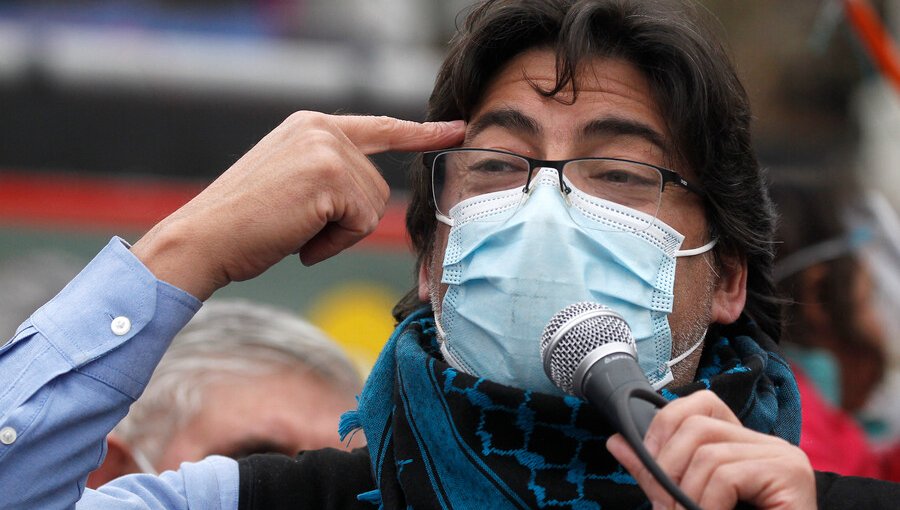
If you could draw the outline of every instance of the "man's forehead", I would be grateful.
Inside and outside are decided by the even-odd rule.
[[[506,133],[522,137],[564,138],[574,143],[620,138],[639,140],[661,154],[670,154],[668,130],[644,74],[629,62],[619,59],[597,57],[587,60],[575,77],[576,94],[570,82],[558,94],[548,95],[547,91],[555,87],[557,79],[556,55],[548,49],[534,49],[519,55],[508,62],[487,86],[469,121],[466,139],[467,145],[485,131]]]
[[[607,114],[602,116],[571,125],[570,135],[581,141],[589,141],[594,138],[635,137],[650,143],[663,153],[668,153],[668,144],[664,135],[648,123],[635,119],[614,114]],[[516,134],[520,134],[532,137],[540,137],[545,135],[545,127],[540,118],[507,106],[483,112],[470,122],[466,138],[466,145],[487,129],[498,128]]]

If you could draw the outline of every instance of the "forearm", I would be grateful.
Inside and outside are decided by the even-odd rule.
[[[167,471],[158,476],[148,475],[129,475],[116,479],[96,490],[88,490],[76,507],[80,510],[84,509],[113,508],[120,510],[143,510],[154,509],[177,510],[181,509],[236,510],[238,505],[238,463],[232,459],[218,456],[214,456],[195,463],[183,463],[177,471]]]
[[[140,394],[174,334],[184,326],[206,297],[230,282],[253,278],[290,254],[299,253],[302,262],[312,264],[332,256],[362,239],[376,227],[391,191],[368,155],[390,150],[417,151],[447,147],[460,143],[466,131],[463,122],[416,123],[383,117],[330,116],[305,111],[291,116],[190,202],[154,227],[131,251],[115,240],[70,286],[33,316],[28,330],[0,350],[0,497],[11,507],[68,508],[80,497],[88,473],[102,461],[105,436]]]

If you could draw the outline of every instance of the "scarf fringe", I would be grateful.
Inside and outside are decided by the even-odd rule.
[[[347,436],[361,429],[362,425],[359,410],[350,410],[341,415],[338,428],[339,437],[341,442],[343,442]]]
[[[382,499],[381,493],[379,489],[376,489],[357,495],[357,501],[367,502],[379,506],[379,509],[383,508]]]

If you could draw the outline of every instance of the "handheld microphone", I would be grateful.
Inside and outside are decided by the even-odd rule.
[[[596,303],[582,302],[570,305],[553,316],[543,332],[541,340],[541,354],[545,372],[552,382],[565,392],[585,399],[602,412],[617,431],[622,431],[632,422],[642,440],[657,410],[667,402],[654,391],[637,363],[636,343],[628,325],[622,317],[610,308]]]
[[[641,443],[656,412],[668,402],[654,391],[637,363],[636,343],[628,325],[621,316],[606,306],[590,302],[580,302],[568,306],[553,316],[543,332],[540,347],[545,372],[552,382],[565,392],[585,399],[602,412],[615,429],[622,434],[650,473],[683,507],[689,510],[701,510],[662,470]]]

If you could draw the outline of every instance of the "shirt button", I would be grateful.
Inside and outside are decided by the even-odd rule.
[[[114,334],[118,336],[122,336],[126,334],[130,331],[131,327],[131,320],[124,316],[117,316],[111,323],[111,329]]]
[[[9,445],[16,441],[17,437],[17,432],[11,427],[8,426],[0,429],[0,441],[5,445]]]

